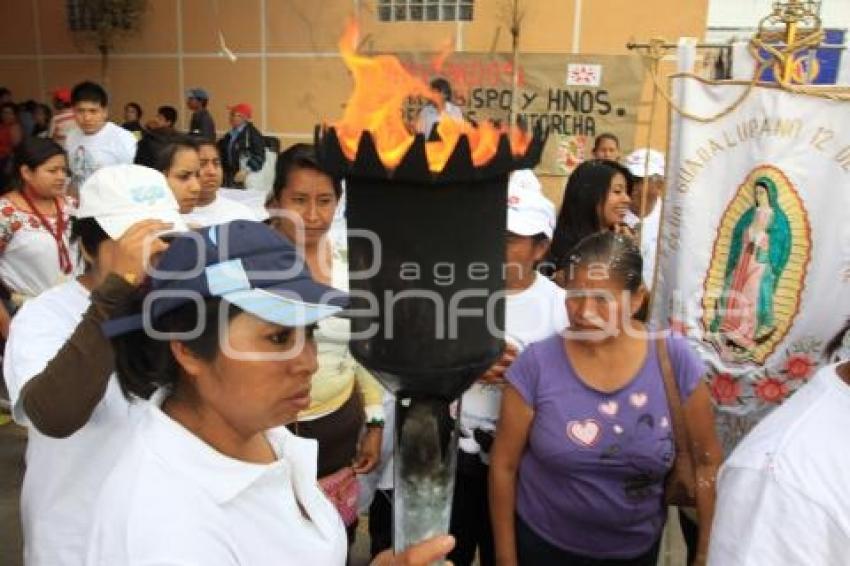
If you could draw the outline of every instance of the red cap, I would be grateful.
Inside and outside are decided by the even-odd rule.
[[[251,119],[252,115],[252,108],[249,104],[245,103],[240,103],[228,107],[228,110],[232,113],[236,113],[240,114],[247,119]]]
[[[56,100],[65,104],[71,104],[71,91],[69,87],[65,87],[55,89],[52,93],[52,97]]]

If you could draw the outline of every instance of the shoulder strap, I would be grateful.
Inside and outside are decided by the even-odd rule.
[[[663,381],[671,417],[671,425],[677,454],[685,453],[689,454],[689,437],[683,411],[683,407],[679,388],[674,375],[665,337],[656,338],[656,348],[662,372]]]

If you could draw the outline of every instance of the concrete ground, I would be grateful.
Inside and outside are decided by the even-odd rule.
[[[23,473],[23,457],[26,441],[26,431],[14,424],[0,425],[0,566],[22,566],[22,539],[20,530],[19,499]],[[662,555],[659,561],[659,566],[684,566],[684,550],[675,517],[671,514],[671,519],[662,549]],[[359,526],[357,539],[353,548],[351,566],[366,566],[369,561],[368,554],[369,550],[367,524],[364,516]]]

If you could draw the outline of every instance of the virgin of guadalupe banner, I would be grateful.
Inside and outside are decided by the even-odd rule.
[[[686,334],[709,367],[708,381],[718,410],[718,430],[728,450],[768,412],[806,384],[824,360],[823,349],[850,315],[850,103],[760,86],[753,89],[736,109],[716,121],[704,123],[672,114],[667,178],[669,184],[664,203],[653,314],[654,322]],[[672,79],[681,106],[690,114],[713,117],[734,104],[748,87],[733,83],[710,83],[685,75]]]

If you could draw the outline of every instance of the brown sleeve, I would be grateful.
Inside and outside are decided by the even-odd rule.
[[[91,293],[91,304],[84,314],[81,321],[71,336],[44,369],[25,384],[20,393],[21,403],[30,421],[44,435],[56,438],[64,438],[73,434],[87,423],[94,410],[105,394],[110,377],[114,370],[114,357],[110,342],[101,329],[101,324],[111,316],[136,290],[119,276],[110,273],[105,281]]]

